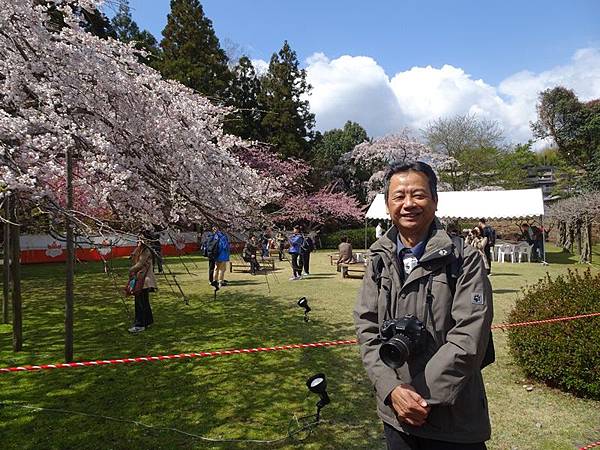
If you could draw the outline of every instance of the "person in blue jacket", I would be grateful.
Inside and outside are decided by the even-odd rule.
[[[215,260],[215,267],[214,271],[213,284],[217,284],[219,288],[220,288],[227,283],[224,277],[227,263],[230,259],[230,244],[227,235],[219,229],[213,234],[213,239],[218,241],[217,249]]]
[[[301,252],[301,248],[304,242],[304,238],[298,225],[293,228],[293,233],[290,235],[289,240],[290,246],[288,251],[291,256],[292,264],[293,275],[289,280],[298,280],[302,278],[301,274],[302,270],[302,264],[300,256]]]

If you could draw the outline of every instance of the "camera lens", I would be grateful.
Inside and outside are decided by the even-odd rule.
[[[408,337],[401,334],[397,334],[385,343],[380,346],[379,353],[381,360],[388,366],[395,369],[400,368],[407,360],[410,354],[410,341]]]

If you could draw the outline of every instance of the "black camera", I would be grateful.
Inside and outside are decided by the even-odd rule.
[[[425,346],[426,338],[426,330],[424,324],[413,315],[406,315],[399,319],[393,319],[384,321],[380,329],[380,337],[383,343],[380,345],[379,353],[381,360],[388,366],[395,369],[400,368],[411,356],[423,350]]]

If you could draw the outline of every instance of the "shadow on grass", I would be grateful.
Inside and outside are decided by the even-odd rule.
[[[372,390],[365,378],[356,347],[308,349],[199,359],[0,375],[7,383],[0,385],[1,401],[85,412],[135,420],[163,427],[171,427],[197,434],[229,438],[270,439],[285,435],[288,423],[294,413],[300,415],[313,414],[317,397],[306,392],[305,379],[317,372],[326,372],[332,404],[323,411],[323,419],[334,419],[336,424],[324,424],[304,443],[319,448],[381,448],[380,426],[368,420],[375,408]],[[338,339],[340,330],[337,326],[313,318],[306,324],[294,297],[273,298],[260,293],[236,291],[236,287],[255,282],[236,281],[220,291],[214,301],[211,287],[202,281],[189,297],[191,305],[187,307],[166,288],[150,296],[156,323],[142,334],[130,335],[126,330],[131,318],[126,315],[124,305],[98,263],[77,267],[75,318],[75,347],[77,360],[97,359],[254,347]],[[208,443],[167,431],[148,431],[127,423],[110,422],[97,418],[17,409],[6,406],[0,409],[0,429],[4,448],[66,448],[95,449],[100,447],[119,449],[264,448],[263,444]],[[60,266],[23,267],[24,286],[25,348],[17,357],[10,352],[10,334],[0,334],[0,361],[2,366],[20,364],[56,362],[62,359],[64,289]],[[127,261],[114,261],[115,266],[125,277]],[[289,440],[270,448],[297,448]],[[127,298],[127,306],[133,312],[133,299]]]
[[[519,290],[515,289],[496,289],[492,291],[495,294],[502,294],[519,292]]]
[[[577,262],[577,255],[568,252],[560,251],[555,252],[546,252],[546,261],[551,264],[572,264]]]
[[[494,277],[505,276],[522,276],[521,274],[513,273],[500,273],[494,272],[490,275]]]

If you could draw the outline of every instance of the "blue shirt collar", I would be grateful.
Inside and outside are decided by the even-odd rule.
[[[421,241],[411,248],[405,246],[402,242],[400,238],[400,234],[397,235],[397,253],[400,258],[401,254],[404,249],[411,252],[413,256],[414,256],[419,260],[423,256],[428,238],[428,237],[422,241]]]

